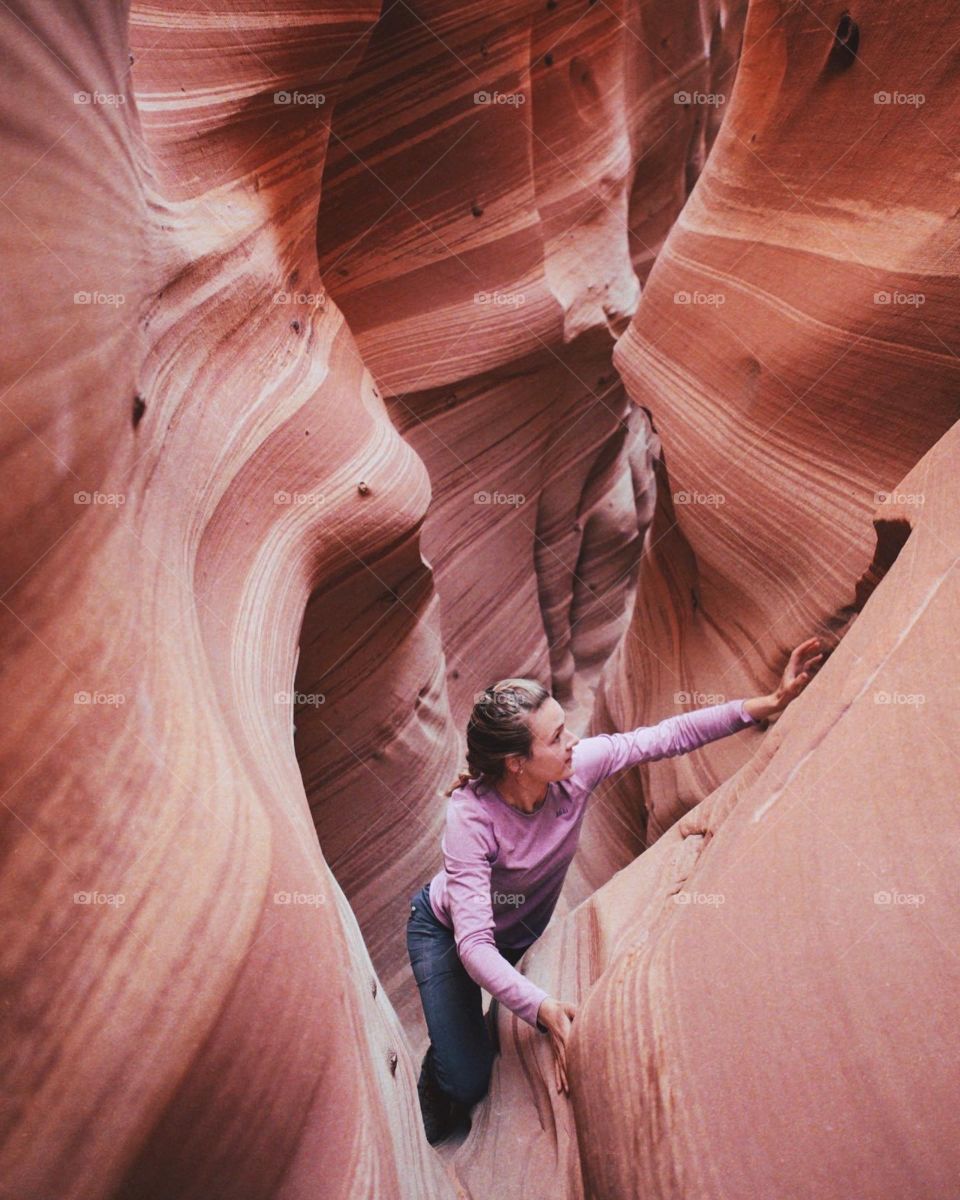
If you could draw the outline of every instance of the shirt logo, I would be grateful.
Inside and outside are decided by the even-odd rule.
[[[564,805],[557,808],[556,813],[558,817],[566,814],[569,810],[569,806]]]

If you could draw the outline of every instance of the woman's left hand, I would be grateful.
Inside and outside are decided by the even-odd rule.
[[[558,1092],[569,1093],[569,1087],[566,1069],[566,1044],[571,1032],[577,1009],[575,1004],[557,1000],[547,997],[540,1005],[537,1020],[550,1035],[551,1047],[554,1058],[555,1079]]]
[[[811,680],[824,655],[820,650],[821,643],[819,637],[811,637],[794,648],[780,681],[772,696],[777,712],[781,711],[802,692]]]

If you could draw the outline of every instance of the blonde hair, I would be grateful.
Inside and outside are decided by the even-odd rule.
[[[457,781],[444,793],[447,797],[472,779],[495,783],[503,777],[505,758],[517,754],[528,757],[533,743],[527,715],[537,712],[550,695],[549,691],[535,680],[524,678],[508,678],[498,682],[477,695],[466,729],[468,771],[460,773]]]

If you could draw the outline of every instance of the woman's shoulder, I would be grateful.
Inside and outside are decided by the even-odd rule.
[[[573,749],[572,774],[562,782],[572,797],[585,799],[608,773],[611,762],[618,754],[622,753],[629,740],[624,734],[617,732],[610,733],[598,733],[581,738]]]
[[[476,789],[471,782],[455,789],[447,801],[445,820],[445,837],[453,840],[450,844],[481,844],[486,851],[492,848],[497,840],[495,827],[496,801],[482,785]]]
[[[447,813],[474,814],[486,814],[493,811],[493,805],[496,799],[489,786],[479,779],[471,779],[453,790],[447,801]]]
[[[467,795],[482,798],[489,796],[493,790],[485,775],[469,776],[464,772],[460,777],[461,782],[452,790],[451,797],[462,795]]]

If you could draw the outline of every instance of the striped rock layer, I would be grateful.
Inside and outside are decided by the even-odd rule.
[[[337,705],[304,706],[297,716],[297,750],[320,842],[354,909],[378,970],[419,1046],[427,1039],[398,924],[404,900],[440,866],[439,829],[445,791],[462,762],[457,739],[446,736],[451,717],[459,738],[476,693],[501,677],[531,675],[547,683],[581,729],[589,717],[593,689],[630,616],[642,538],[653,514],[655,439],[646,413],[630,404],[611,362],[613,346],[637,305],[641,282],[702,165],[725,106],[692,102],[731,89],[744,16],[743,4],[685,2],[679,5],[497,2],[452,5],[387,3],[335,106],[316,226],[320,270],[382,392],[391,419],[428,470],[432,492],[420,544],[429,572],[401,571],[369,559],[315,589],[305,616],[297,688],[303,696],[334,691]],[[422,675],[413,688],[398,663]]]
[[[625,774],[595,795],[567,895],[584,903],[554,925],[524,959],[524,970],[552,993],[580,1003],[571,1048],[571,1104],[553,1095],[548,1049],[514,1018],[500,1018],[503,1045],[485,1121],[458,1151],[457,1168],[478,1193],[495,1170],[503,1195],[753,1200],[759,1196],[937,1198],[952,1193],[960,1166],[955,1092],[958,1016],[956,784],[960,728],[955,660],[960,555],[958,403],[956,11],[945,3],[901,10],[867,2],[849,17],[824,4],[796,5],[751,3],[734,96],[705,170],[660,253],[615,361],[633,399],[649,409],[660,440],[656,514],[647,535],[632,626],[606,665],[591,729],[630,728],[707,702],[770,691],[793,644],[817,632],[831,651],[816,679],[776,723]]]
[[[953,798],[957,697],[950,669],[956,606],[955,15],[945,1],[895,9],[867,0],[851,17],[825,4],[751,3],[735,89],[742,5],[344,3],[139,1],[131,7],[19,2],[3,10],[12,85],[4,91],[4,384],[5,544],[0,593],[10,714],[3,730],[4,1105],[0,1171],[13,1195],[89,1198],[575,1196],[945,1196],[956,1176]],[[622,728],[772,685],[791,644],[818,630],[837,648],[812,686],[776,725],[628,775],[598,795],[566,897],[570,904],[523,964],[551,993],[578,1001],[568,1102],[554,1096],[547,1041],[501,1012],[502,1058],[468,1140],[446,1164],[424,1142],[414,1087],[423,1037],[402,940],[407,895],[437,866],[443,788],[461,762],[460,732],[474,691],[502,674],[539,674],[584,729]]]
[[[4,99],[4,244],[11,319],[5,324],[3,453],[9,481],[2,596],[7,688],[18,701],[4,730],[4,976],[11,988],[0,1156],[5,1184],[20,1196],[145,1197],[454,1196],[458,1187],[423,1140],[414,1086],[420,1046],[401,930],[407,894],[437,862],[441,788],[459,762],[458,733],[473,689],[492,672],[540,671],[563,695],[588,694],[626,621],[641,534],[652,513],[651,440],[645,414],[632,411],[610,362],[614,339],[716,133],[716,114],[678,103],[672,93],[733,67],[741,24],[722,4],[689,5],[688,22],[626,6],[543,17],[539,9],[225,3],[44,6],[24,1],[3,10],[12,84]],[[351,182],[346,148],[354,138],[367,166],[404,190],[430,167],[415,198],[429,227],[402,206],[389,220],[375,208],[383,193]],[[386,147],[373,144],[367,91],[411,87],[416,103],[392,109]],[[499,128],[521,110],[473,98],[510,80],[537,129]],[[501,299],[520,280],[530,291],[528,311]],[[475,299],[479,261],[490,301]]]
[[[595,728],[629,728],[708,703],[769,690],[795,644],[814,633],[834,647],[864,602],[854,591],[874,552],[871,514],[880,500],[957,419],[956,301],[958,292],[954,41],[960,33],[953,8],[945,4],[901,11],[870,4],[848,19],[827,6],[752,4],[734,94],[708,166],[663,247],[630,327],[616,347],[615,362],[633,400],[650,411],[664,451],[655,465],[658,501],[645,548],[632,626],[611,657],[593,718]],[[756,737],[719,741],[698,754],[627,772],[603,794],[584,835],[573,900],[583,899],[722,782],[754,752]]]
[[[908,1195],[930,1200],[952,1194],[958,1169],[958,1121],[955,1104],[960,964],[957,954],[958,852],[951,831],[955,819],[959,689],[950,653],[960,599],[960,426],[955,425],[887,495],[874,513],[875,551],[860,589],[870,597],[824,668],[737,772],[566,917],[554,922],[524,960],[525,970],[547,990],[579,1004],[570,1047],[571,1100],[556,1096],[546,1042],[512,1017],[500,1021],[502,1051],[482,1118],[458,1152],[455,1165],[476,1195],[495,1174],[500,1196],[667,1197],[860,1196],[889,1200]]]
[[[65,3],[3,10],[13,86],[5,91],[5,256],[17,325],[6,322],[4,456],[11,500],[4,513],[3,611],[6,685],[17,699],[3,733],[3,934],[5,1093],[0,1171],[11,1196],[80,1198],[454,1196],[454,1188],[422,1136],[411,1050],[350,909],[321,852],[295,756],[292,722],[298,635],[310,592],[367,558],[389,557],[394,580],[423,569],[416,534],[430,498],[426,469],[393,425],[340,311],[325,298],[315,252],[315,221],[330,111],[378,15],[376,5],[155,5]],[[324,72],[330,108],[277,104],[275,92],[310,88]],[[431,662],[393,658],[407,696],[430,678]]]

